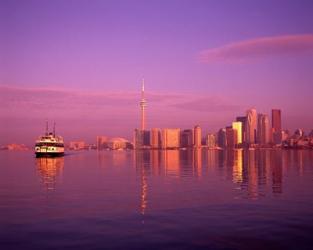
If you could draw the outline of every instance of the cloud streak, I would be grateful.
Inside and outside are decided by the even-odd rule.
[[[313,53],[313,34],[303,34],[301,35],[287,35],[283,36],[263,37],[254,39],[246,40],[228,44],[223,46],[206,50],[200,52],[199,57],[200,62],[206,63],[225,62],[244,62],[262,58],[275,56],[296,55],[308,53]]]
[[[114,113],[117,111],[124,111],[133,113],[138,111],[140,97],[140,93],[131,91],[125,92],[90,92],[75,90],[51,88],[31,88],[13,87],[0,85],[0,108],[2,115],[9,114],[18,116],[22,114],[38,113],[42,113],[54,110],[56,113],[65,114],[65,116],[78,114],[78,116],[82,113],[95,113],[100,110],[105,114]],[[202,112],[207,112],[232,111],[237,109],[237,105],[229,103],[220,97],[186,93],[175,93],[147,92],[146,97],[148,101],[149,109],[169,110],[169,108],[176,109],[181,109]]]
[[[68,140],[80,138],[86,138],[91,141],[98,135],[104,134],[110,136],[122,136],[131,139],[133,131],[140,124],[140,110],[139,106],[140,92],[129,91],[125,92],[111,92],[102,91],[96,92],[56,88],[34,88],[16,87],[0,85],[0,131],[2,143],[16,142],[31,143],[43,129],[45,120],[56,121],[58,130]],[[239,106],[232,104],[231,99],[203,94],[187,93],[146,92],[146,98],[148,102],[147,113],[147,121],[148,127],[174,127],[189,128],[197,124],[207,126],[209,120],[212,127],[213,122],[219,119],[219,121],[225,119],[230,121],[235,114],[229,111],[237,110]],[[214,114],[214,121],[211,120],[212,114]]]

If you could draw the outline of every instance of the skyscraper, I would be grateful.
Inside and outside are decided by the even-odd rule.
[[[280,144],[281,142],[282,123],[281,120],[281,110],[279,109],[272,109],[272,124],[273,138],[273,142],[276,144]]]
[[[232,126],[228,126],[230,127],[226,127],[226,146],[230,148],[234,148],[238,143],[237,142],[237,130],[233,129]]]
[[[227,143],[226,138],[226,130],[224,127],[222,130],[221,128],[218,132],[218,136],[217,134],[218,140],[218,146],[222,148],[226,147]]]
[[[242,135],[243,131],[242,130],[242,122],[236,121],[238,122],[234,122],[232,123],[232,127],[235,131],[236,130],[237,137],[236,142],[237,140],[237,144],[242,144]]]
[[[247,117],[245,116],[239,116],[241,117],[237,117],[236,120],[237,122],[241,122],[242,124],[242,140],[241,138],[242,143],[246,142],[246,125]]]
[[[186,148],[188,148],[193,147],[194,141],[194,131],[191,129],[186,129],[182,131],[181,132],[181,137],[180,141],[181,143],[181,147]]]
[[[201,129],[199,125],[196,125],[194,128],[194,147],[196,148],[200,148],[201,146]]]
[[[179,148],[180,146],[180,129],[178,128],[169,129],[171,128],[164,128],[166,129],[162,129],[161,134],[162,148],[165,149]]]
[[[161,146],[161,130],[158,128],[152,128],[150,134],[150,142],[151,148],[156,149],[160,148]]]
[[[270,140],[270,125],[268,115],[262,114],[258,114],[257,132],[257,143],[262,144],[260,145],[265,145],[269,144]]]
[[[254,144],[256,143],[256,139],[257,121],[257,113],[255,109],[249,109],[247,112],[246,130],[246,142],[249,144]]]

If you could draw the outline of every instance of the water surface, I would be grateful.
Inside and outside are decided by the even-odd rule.
[[[162,151],[153,150],[149,151],[90,151],[72,152],[61,158],[35,158],[32,152],[0,152],[0,249],[312,249],[313,241],[313,152],[303,150],[231,150],[227,151],[205,150],[174,150]]]

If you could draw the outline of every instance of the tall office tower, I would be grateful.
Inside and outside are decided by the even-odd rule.
[[[140,104],[141,112],[141,130],[145,130],[145,108],[147,103],[145,99],[144,90],[144,78],[142,81],[141,98]]]
[[[151,148],[156,149],[160,148],[161,146],[161,130],[158,128],[152,128],[150,134],[150,142]]]
[[[166,129],[162,129],[161,134],[162,148],[165,149],[170,149],[179,148],[180,146],[180,129],[178,128],[168,129],[170,128],[164,128]]]
[[[226,129],[222,128],[224,129],[220,129],[218,132],[217,139],[218,137],[218,146],[222,148],[226,147],[227,143],[226,136]]]
[[[257,113],[255,109],[249,109],[247,112],[246,132],[246,142],[249,144],[254,144],[256,143],[256,139],[257,121]]]
[[[226,127],[226,146],[230,148],[234,148],[238,143],[237,142],[237,130],[233,129],[230,125],[229,127]]]
[[[266,145],[269,144],[270,140],[270,125],[268,116],[264,114],[258,114],[257,132],[257,143],[262,145]]]
[[[239,116],[241,117],[237,117],[236,120],[237,122],[241,122],[242,124],[242,140],[241,138],[242,143],[246,142],[246,135],[245,137],[246,131],[246,125],[247,117],[245,116]]]
[[[281,142],[281,132],[282,128],[281,115],[281,110],[279,109],[272,109],[272,120],[273,138],[273,142],[276,144],[280,144]]]
[[[236,130],[237,137],[236,141],[237,139],[237,144],[242,144],[243,140],[242,142],[242,132],[243,134],[242,128],[243,130],[242,122],[237,121],[232,123],[232,127],[235,131]]]
[[[188,129],[181,131],[181,137],[180,141],[181,145],[180,146],[184,148],[188,148],[193,147],[194,141],[193,143],[194,139],[194,131],[191,129]]]
[[[216,144],[216,138],[214,134],[208,134],[206,140],[206,146],[209,148],[215,148]]]
[[[194,128],[194,147],[196,148],[200,148],[201,146],[201,129],[199,125],[196,125]]]
[[[108,147],[108,137],[104,136],[98,136],[97,135],[96,140],[97,149],[100,150]]]

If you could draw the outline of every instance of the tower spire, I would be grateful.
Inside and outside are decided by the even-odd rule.
[[[142,131],[145,130],[145,112],[146,102],[144,94],[144,79],[142,79],[141,97],[140,105],[141,111],[141,129]]]

